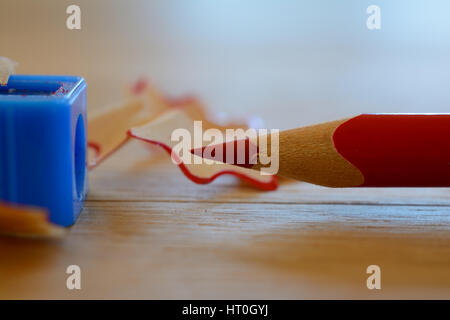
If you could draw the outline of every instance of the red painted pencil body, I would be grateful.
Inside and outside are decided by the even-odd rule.
[[[410,187],[443,187],[450,186],[450,114],[365,114],[353,118],[340,125],[333,134],[333,139],[336,150],[348,161],[361,171],[364,177],[364,183],[360,186],[379,187],[396,187],[401,186]]]

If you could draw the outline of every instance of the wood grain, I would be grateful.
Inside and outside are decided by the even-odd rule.
[[[91,192],[84,212],[65,238],[59,241],[32,241],[21,239],[1,238],[0,251],[5,258],[0,263],[0,298],[396,298],[448,298],[450,290],[448,267],[450,263],[450,224],[448,199],[427,202],[413,198],[425,190],[413,189],[403,190],[404,204],[392,197],[383,204],[387,190],[368,190],[362,201],[352,191],[343,202],[341,190],[316,187],[303,183],[284,181],[279,191],[268,193],[257,192],[231,178],[222,178],[215,184],[206,186],[196,185],[186,180],[166,155],[134,143],[110,158],[90,174]],[[82,268],[82,291],[70,291],[65,288],[65,267],[75,263]],[[365,287],[366,275],[365,270],[369,264],[379,264],[382,270],[382,291],[370,291]],[[315,194],[315,198],[308,201],[302,193]],[[441,190],[431,191],[438,200]],[[129,159],[133,151],[137,157]]]

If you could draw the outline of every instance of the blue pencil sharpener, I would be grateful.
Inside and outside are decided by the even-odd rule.
[[[0,86],[0,201],[11,203],[29,205],[46,208],[50,215],[50,221],[58,225],[69,226],[75,222],[83,207],[88,188],[86,163],[87,127],[86,84],[83,78],[71,76],[51,76],[11,75],[6,86]]]

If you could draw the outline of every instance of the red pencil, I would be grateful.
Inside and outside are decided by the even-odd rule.
[[[279,160],[278,175],[329,187],[450,187],[450,114],[364,114],[352,118],[279,132],[279,147],[271,150],[271,139],[267,137],[268,153],[277,152]],[[236,164],[236,157],[225,162],[260,170],[264,167],[261,163],[250,163],[252,156],[248,142],[245,149],[245,164]],[[211,156],[211,152],[203,152],[206,150],[194,150],[194,152],[208,158],[217,160],[217,155]],[[226,144],[206,147],[226,151]],[[258,160],[261,155],[261,146],[257,146]],[[249,142],[257,145],[261,139]]]

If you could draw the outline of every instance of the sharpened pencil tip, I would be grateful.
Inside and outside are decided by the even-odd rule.
[[[228,141],[221,144],[210,145],[191,149],[191,153],[206,159],[217,161],[246,168],[252,168],[257,163],[258,155],[258,147],[247,138],[247,139]]]

